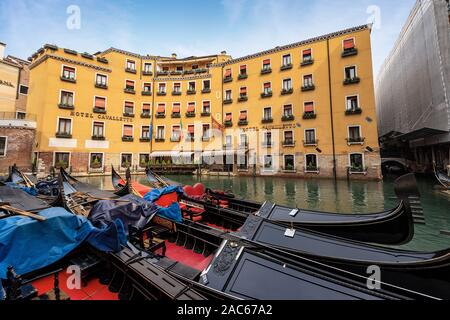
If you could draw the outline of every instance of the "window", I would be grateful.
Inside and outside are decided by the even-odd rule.
[[[232,145],[232,137],[231,135],[227,135],[225,141],[226,139],[226,147],[230,147],[231,149]]]
[[[91,153],[90,156],[90,168],[93,169],[99,169],[103,167],[103,154],[101,153]]]
[[[162,71],[167,72],[169,71],[169,67],[165,66],[162,68]]]
[[[141,138],[144,139],[150,139],[150,127],[148,126],[142,126],[141,129]]]
[[[273,165],[272,155],[264,155],[264,168],[267,169],[272,169]]]
[[[353,126],[349,127],[349,133],[348,131],[349,137],[350,139],[355,140],[359,139],[361,137],[360,132],[360,127],[358,126]]]
[[[136,71],[136,65],[135,61],[131,60],[127,60],[126,67],[127,70],[132,71]]]
[[[272,111],[271,107],[266,107],[265,109],[264,107],[263,115],[263,119],[266,120],[271,120],[272,118],[272,114],[271,110]]]
[[[17,112],[16,115],[16,119],[25,119],[26,117],[26,113],[24,112]]]
[[[211,110],[211,108],[210,101],[203,101],[203,111],[201,111],[205,114],[210,114]]]
[[[144,73],[148,74],[152,73],[152,64],[150,63],[144,63]]]
[[[183,66],[177,66],[176,69],[178,71],[183,71]]]
[[[307,154],[305,157],[305,168],[307,172],[310,171],[317,171],[318,169],[317,160],[317,156],[314,154]]]
[[[28,86],[24,85],[20,85],[19,89],[19,93],[23,95],[27,95],[28,93]]]
[[[98,122],[94,121],[93,126],[93,138],[103,138],[104,136],[104,123],[102,122]]]
[[[242,65],[241,67],[240,65],[240,75],[242,76],[246,76],[247,74],[247,67],[246,65]]]
[[[350,96],[346,98],[347,102],[346,109],[348,111],[355,111],[359,109],[358,96]]]
[[[292,145],[294,144],[294,140],[293,131],[285,131],[284,134],[284,144],[287,145]]]
[[[97,86],[106,87],[107,85],[107,76],[102,74],[97,74],[96,77],[96,84]]]
[[[305,144],[308,145],[315,145],[316,143],[316,137],[315,130],[313,129],[306,129],[305,132]]]
[[[196,64],[195,64],[193,65],[192,66],[192,70],[195,70],[199,68],[200,67]]]
[[[203,90],[210,90],[211,88],[210,84],[210,80],[204,80],[203,83]]]
[[[283,55],[282,60],[282,66],[287,67],[285,66],[290,66],[292,64],[291,55],[289,54],[285,55]]]
[[[194,92],[196,89],[196,83],[194,82],[189,82],[188,85],[188,91],[190,92]]]
[[[181,104],[179,103],[173,103],[172,106],[172,114],[180,114],[181,106]]]
[[[0,156],[4,157],[5,155],[6,157],[7,147],[7,137],[0,137]]]
[[[202,127],[202,139],[205,140],[209,140],[210,138],[210,125],[208,124],[203,124]]]
[[[143,92],[147,93],[151,93],[151,83],[144,83],[143,86]]]
[[[292,88],[292,81],[289,77],[288,79],[284,79],[283,82],[283,88],[282,86],[283,91],[290,91]]]
[[[243,147],[247,147],[248,145],[248,138],[247,134],[240,134],[240,146]]]
[[[351,39],[347,39],[343,41],[344,52],[345,51],[350,51],[354,49],[355,47],[355,42],[353,38],[349,38]]]
[[[60,105],[62,106],[69,107],[73,107],[74,105],[74,93],[72,92],[65,91],[61,91]]]
[[[312,74],[308,74],[310,75],[305,75],[303,78],[303,83],[305,84],[303,84],[305,88],[308,88],[313,86],[313,78]]]
[[[286,117],[292,117],[293,115],[293,110],[292,105],[285,105],[283,108],[283,115]]]
[[[241,87],[240,90],[240,97],[243,98],[247,97],[247,87]]]
[[[97,95],[94,99],[94,109],[97,110],[102,111],[106,110],[106,98],[102,97],[97,97]]]
[[[351,80],[355,79],[357,77],[356,72],[356,66],[345,67],[345,78]]]
[[[364,168],[363,155],[359,153],[354,153],[356,154],[350,154],[350,171],[353,172],[363,172],[364,170]]]
[[[70,159],[70,153],[66,152],[55,152],[54,157],[54,165],[56,169],[62,168],[66,169],[69,167]]]
[[[188,139],[193,140],[194,140],[195,134],[195,129],[194,125],[188,125],[187,129],[188,131]]]
[[[128,114],[130,115],[134,114],[134,102],[129,101],[125,101],[124,108],[124,114]]]
[[[165,113],[165,104],[158,104],[157,110],[157,114],[160,115],[164,115]]]
[[[226,122],[231,123],[232,121],[232,113],[226,113],[225,118],[225,123],[228,123]]]
[[[264,135],[264,145],[268,146],[272,145],[272,133],[270,132],[265,132]]]
[[[302,53],[303,62],[311,62],[312,60],[312,50],[310,49],[305,49],[307,50],[303,50]]]
[[[166,93],[166,84],[164,83],[159,83],[158,88],[158,92],[164,94]]]
[[[187,111],[188,114],[194,114],[195,112],[195,102],[188,102]]]
[[[176,142],[179,141],[180,141],[181,135],[180,125],[176,125],[172,127],[171,140]]]
[[[225,74],[225,79],[231,79],[232,77],[232,69],[230,68],[228,69],[226,69]]]
[[[165,138],[165,127],[163,126],[159,126],[157,127],[156,136],[156,140],[164,140]]]
[[[76,78],[75,68],[66,66],[63,66],[63,71],[62,76],[64,79],[71,80],[75,80]]]
[[[225,100],[231,100],[232,98],[232,90],[226,90],[225,95]]]
[[[305,102],[304,105],[304,110],[305,114],[314,114],[314,103],[312,102]]]
[[[284,158],[284,170],[288,171],[292,171],[295,170],[295,164],[294,155],[285,155]]]
[[[72,126],[72,121],[71,119],[63,118],[59,118],[58,123],[58,135],[62,135],[67,136],[71,135],[71,131],[72,129],[71,124]]]
[[[239,120],[245,122],[247,121],[247,111],[240,111],[240,115]]]
[[[143,103],[142,106],[142,115],[146,116],[150,116],[151,110],[151,104],[149,103]]]
[[[174,83],[174,85],[173,89],[174,93],[181,93],[181,83]]]
[[[271,60],[269,59],[265,59],[267,60],[263,60],[263,71],[269,71],[271,68]]]
[[[130,91],[134,91],[135,89],[135,82],[131,80],[126,80],[126,85],[125,89]]]
[[[145,153],[146,154],[139,154],[139,165],[141,168],[145,168],[149,163],[150,161],[150,155]]]
[[[130,138],[134,137],[133,136],[133,126],[131,125],[124,125],[123,128],[123,137]]]
[[[132,164],[132,154],[130,153],[125,153],[121,154],[121,167],[124,168],[129,168]]]
[[[272,93],[271,84],[270,82],[266,82],[268,83],[264,83],[263,88],[263,93],[266,95],[268,95]]]

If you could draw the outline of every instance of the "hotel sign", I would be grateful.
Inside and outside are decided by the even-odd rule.
[[[15,87],[11,82],[3,80],[0,79],[0,85],[2,85],[14,88]]]
[[[79,112],[71,111],[71,112],[70,116],[75,117],[92,119],[96,118],[99,120],[107,120],[124,122],[128,122],[132,123],[133,122],[133,118],[124,117],[120,116],[114,116],[102,114],[97,114],[86,112]]]

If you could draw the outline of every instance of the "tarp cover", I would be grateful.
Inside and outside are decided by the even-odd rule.
[[[19,189],[15,189],[5,185],[6,186],[0,186],[0,201],[3,202],[9,203],[12,207],[20,209],[26,211],[39,211],[47,208],[50,206],[46,202]]]
[[[171,186],[163,188],[157,189],[153,189],[144,196],[144,200],[148,201],[153,203],[159,200],[162,196],[167,195],[173,193],[183,194],[183,189],[178,186]],[[182,222],[182,216],[180,207],[177,201],[167,207],[163,207],[157,206],[159,210],[158,211],[158,215],[165,218],[178,222]]]
[[[38,194],[38,190],[34,187],[28,187],[19,185],[13,182],[7,182],[6,185],[14,189],[17,189],[22,190],[29,194],[33,196],[37,196]]]
[[[109,252],[115,252],[120,250],[121,246],[126,244],[126,238],[123,224],[119,220],[102,229],[96,228],[84,217],[74,215],[61,208],[49,208],[39,213],[47,219],[41,222],[27,217],[17,216],[0,219],[0,279],[5,279],[7,267],[12,265],[17,274],[24,274],[41,269],[58,261],[84,242],[88,243],[98,250]]]

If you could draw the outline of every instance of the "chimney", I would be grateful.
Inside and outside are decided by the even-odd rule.
[[[227,51],[223,51],[222,50],[221,55],[226,55],[227,53]]]
[[[173,59],[177,59],[177,54],[176,53],[172,53],[172,55],[171,55]]]
[[[5,43],[0,42],[0,59],[4,59],[4,56],[6,45]]]

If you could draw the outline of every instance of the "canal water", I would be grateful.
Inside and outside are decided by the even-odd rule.
[[[231,190],[238,196],[260,202],[269,201],[282,205],[306,209],[340,213],[372,213],[395,207],[397,203],[394,192],[393,184],[394,178],[386,178],[384,182],[362,181],[339,181],[319,179],[313,180],[290,179],[275,177],[228,177],[206,176],[199,177],[195,176],[168,176],[169,179],[192,185],[199,182],[212,189]],[[415,225],[415,236],[411,242],[398,248],[425,251],[431,251],[450,248],[450,236],[440,235],[441,230],[450,230],[450,195],[440,190],[433,179],[424,177],[417,177],[418,185],[421,195],[421,201],[424,212],[426,225]],[[79,179],[106,190],[112,190],[111,177],[90,177]],[[144,175],[132,177],[142,184],[148,184]]]

